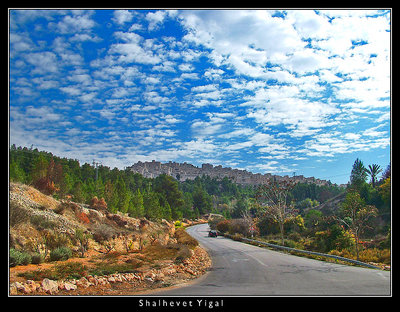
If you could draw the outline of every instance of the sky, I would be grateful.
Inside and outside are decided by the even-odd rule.
[[[107,167],[123,169],[139,161],[184,162],[199,166],[204,163],[245,170],[255,173],[315,177],[339,184],[348,183],[353,162],[359,157],[365,165],[378,164],[384,171],[390,162],[391,80],[391,10],[235,10],[113,10],[107,9],[85,10],[29,10],[9,9],[9,143],[48,151],[58,156],[77,159],[82,163],[96,161]]]

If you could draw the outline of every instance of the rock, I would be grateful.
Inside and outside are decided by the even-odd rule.
[[[12,283],[10,286],[9,290],[9,294],[10,296],[17,295],[18,293],[17,287],[16,287],[15,283]]]
[[[44,292],[51,294],[57,293],[58,291],[58,284],[56,281],[45,278],[42,282],[42,288]]]
[[[87,276],[89,277],[87,278],[89,282],[93,285],[96,285],[94,286],[98,285],[98,281],[95,277],[91,276]]]
[[[16,287],[17,291],[22,291],[23,287],[23,284],[19,282],[15,282],[14,285]]]
[[[109,283],[115,283],[116,281],[114,277],[113,276],[109,276],[107,279]]]
[[[65,282],[64,285],[64,289],[68,291],[72,290],[76,290],[77,288],[77,286],[71,283]]]
[[[85,288],[89,287],[91,284],[85,277],[80,278],[78,281],[77,279],[76,286],[80,287]]]
[[[33,292],[37,290],[40,286],[40,284],[35,282],[36,281],[31,280],[27,280],[26,284],[25,285],[27,289],[26,291],[28,291],[27,293]]]

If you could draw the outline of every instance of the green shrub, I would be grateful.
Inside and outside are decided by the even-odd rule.
[[[50,256],[50,260],[53,261],[62,261],[67,260],[72,256],[72,252],[70,248],[66,247],[59,247],[51,251]]]
[[[54,222],[49,220],[45,217],[41,215],[34,215],[30,217],[30,221],[32,225],[34,225],[36,229],[40,230],[47,229],[53,229],[58,225]]]
[[[44,256],[39,253],[35,253],[37,252],[31,254],[31,260],[32,258],[31,263],[34,264],[39,264],[43,262],[44,262]]]
[[[20,251],[14,249],[10,249],[9,256],[9,266],[12,267],[16,266],[17,265],[26,265],[31,263],[32,259],[30,254],[26,252]]]

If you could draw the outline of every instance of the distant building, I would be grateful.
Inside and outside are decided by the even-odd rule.
[[[266,183],[271,180],[281,181],[290,180],[299,183],[314,183],[318,185],[329,185],[330,181],[323,180],[312,177],[307,178],[302,175],[297,175],[292,177],[273,175],[270,172],[263,175],[259,173],[254,174],[245,170],[233,169],[229,167],[228,168],[224,168],[220,165],[214,167],[212,164],[202,164],[201,168],[185,162],[183,163],[179,163],[173,162],[163,163],[152,160],[152,162],[142,162],[140,161],[127,168],[134,172],[138,173],[147,178],[154,178],[162,174],[166,174],[181,181],[190,180],[194,180],[196,177],[204,175],[214,178],[222,179],[226,177],[236,183],[244,185],[257,185]]]

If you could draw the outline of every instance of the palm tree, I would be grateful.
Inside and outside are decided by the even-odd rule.
[[[379,165],[375,164],[373,164],[368,166],[369,168],[370,169],[366,169],[367,173],[371,176],[372,187],[374,188],[375,186],[376,178],[379,173],[383,171],[382,170]]]

